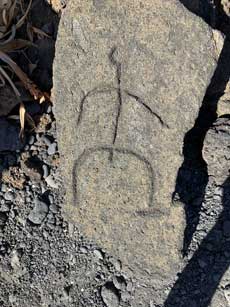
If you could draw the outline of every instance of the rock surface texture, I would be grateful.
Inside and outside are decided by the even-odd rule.
[[[192,14],[178,1],[173,0],[159,1],[128,1],[100,0],[88,1],[73,0],[69,2],[60,24],[54,68],[54,84],[55,112],[57,120],[59,139],[59,147],[62,157],[63,172],[67,193],[65,212],[68,219],[77,223],[85,235],[98,243],[107,251],[121,260],[124,269],[130,272],[134,271],[136,277],[144,276],[165,279],[173,277],[178,267],[183,236],[184,222],[183,209],[172,205],[171,201],[178,170],[183,160],[182,150],[185,133],[193,127],[206,89],[215,67],[215,52],[210,29],[201,19]]]

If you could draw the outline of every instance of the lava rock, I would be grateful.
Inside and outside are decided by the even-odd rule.
[[[96,258],[100,259],[98,260],[103,260],[103,258],[104,258],[102,253],[99,249],[95,249],[93,252]]]
[[[57,148],[57,144],[56,143],[52,143],[48,148],[48,152],[47,150],[48,155],[54,155],[56,152]]]
[[[14,199],[14,194],[11,192],[6,192],[4,196],[4,199],[7,201],[13,201]]]
[[[48,186],[52,187],[50,188],[58,189],[58,185],[55,181],[51,175],[49,175],[49,176],[45,178],[45,180]]]
[[[120,302],[119,293],[115,287],[114,287],[112,283],[107,283],[106,285],[102,287],[101,294],[102,298],[104,302],[107,307],[118,307]]]
[[[31,212],[29,213],[28,220],[34,224],[36,224],[38,225],[42,223],[46,217],[48,213],[49,209],[47,204],[44,202],[37,199],[35,201],[35,205]]]
[[[49,170],[47,165],[45,164],[44,163],[42,167],[43,171],[43,178],[47,178],[49,175]]]
[[[28,143],[31,145],[34,144],[35,138],[34,136],[30,136],[29,141],[28,139]]]

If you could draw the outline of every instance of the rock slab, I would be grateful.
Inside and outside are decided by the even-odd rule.
[[[178,0],[154,1],[70,0],[60,23],[54,68],[54,98],[60,151],[62,155],[63,174],[67,190],[65,212],[68,219],[77,223],[85,234],[121,260],[124,269],[140,277],[151,276],[162,278],[173,277],[178,268],[183,237],[184,221],[183,208],[170,205],[178,170],[183,160],[182,151],[184,134],[194,125],[207,86],[215,68],[215,50],[211,30],[201,19],[190,13]]]

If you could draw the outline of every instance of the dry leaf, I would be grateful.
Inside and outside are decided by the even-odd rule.
[[[27,34],[30,41],[33,42],[33,32],[31,23],[27,22],[27,28],[26,26],[27,32]]]
[[[32,80],[31,81],[28,77],[14,61],[6,54],[0,50],[0,59],[9,65],[17,76],[22,82],[24,86],[31,94],[34,98],[36,100],[44,101],[44,99],[50,101],[50,97],[48,93],[44,92],[41,91]]]
[[[6,79],[9,83],[14,92],[17,97],[20,97],[20,94],[18,90],[11,79],[3,68],[3,67],[0,66],[0,68],[1,80],[2,78]]]
[[[26,112],[25,117],[27,122],[32,129],[30,130],[34,131],[36,127],[35,123],[33,119],[28,112],[27,114]]]
[[[18,21],[15,26],[14,24],[12,27],[13,27],[14,25],[15,29],[19,29],[24,23],[25,19],[26,19],[31,7],[32,1],[33,0],[30,0],[26,10],[24,14]],[[11,22],[14,17],[16,6],[16,2],[18,1],[14,1],[14,3],[10,10],[9,15],[9,21],[8,19],[9,26]],[[3,38],[9,35],[10,33],[11,35],[12,30],[11,28],[11,30],[6,32],[6,33],[3,34],[2,38]]]
[[[34,33],[38,35],[39,38],[45,38],[43,37],[50,38],[52,37],[43,31],[33,26],[32,25],[31,29]]]
[[[21,49],[26,47],[30,47],[32,46],[36,47],[37,46],[29,41],[21,39],[15,39],[3,45],[0,45],[0,50],[5,53],[14,51],[15,50]]]
[[[22,140],[24,136],[25,122],[25,117],[26,111],[25,106],[21,101],[19,110],[20,126],[21,126],[20,133],[20,137]]]

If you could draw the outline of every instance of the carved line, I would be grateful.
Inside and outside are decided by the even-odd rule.
[[[150,114],[154,116],[158,119],[162,126],[164,126],[168,128],[169,130],[169,127],[156,112],[155,112],[144,102],[137,96],[125,90],[126,94],[131,97],[135,99],[135,101],[146,108],[150,113]]]
[[[98,87],[99,88],[96,88],[86,94],[85,94],[80,103],[80,109],[78,118],[77,122],[77,126],[80,125],[82,118],[84,110],[84,103],[85,103],[87,98],[98,94],[105,93],[117,92],[118,90],[118,88],[114,87],[106,87],[102,88]],[[155,112],[150,108],[148,104],[147,104],[137,96],[131,93],[126,90],[123,91],[129,96],[135,99],[135,101],[141,105],[153,116],[157,118],[162,125],[163,126],[169,129],[170,128],[168,124],[164,122],[162,118]]]
[[[148,206],[151,208],[153,205],[154,183],[154,174],[153,169],[149,161],[144,157],[128,149],[119,148],[115,148],[111,146],[103,146],[101,147],[95,147],[84,150],[83,152],[74,163],[72,174],[72,178],[73,200],[73,205],[74,207],[77,203],[78,199],[77,198],[77,172],[80,166],[82,166],[86,160],[90,155],[96,152],[102,152],[104,151],[109,153],[110,156],[114,151],[116,152],[133,156],[144,163],[147,169],[149,178],[150,180],[150,193],[148,202]]]
[[[92,90],[85,94],[84,95],[80,102],[80,108],[78,117],[77,122],[77,126],[79,125],[82,119],[82,117],[84,109],[84,104],[86,100],[88,97],[96,95],[102,93],[109,93],[113,91],[117,91],[118,90],[114,87],[105,87],[99,88],[101,87],[96,87],[96,88]]]
[[[112,64],[115,66],[116,70],[117,79],[117,83],[118,91],[117,89],[118,98],[117,113],[115,123],[115,129],[113,139],[113,145],[115,144],[118,132],[119,121],[122,109],[123,99],[122,101],[121,84],[121,63],[116,60],[114,56],[115,52],[117,51],[117,47],[113,47],[111,52],[109,56],[109,58]],[[111,158],[112,160],[112,155]]]

